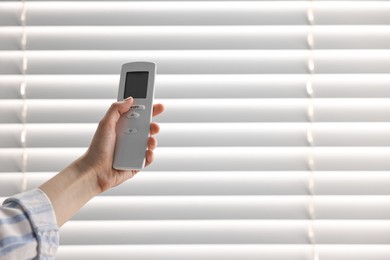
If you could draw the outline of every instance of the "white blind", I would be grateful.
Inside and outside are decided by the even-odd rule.
[[[98,122],[116,96],[121,64],[131,61],[146,60],[157,62],[156,100],[165,104],[166,112],[157,119],[161,127],[153,165],[126,183],[95,198],[61,229],[61,244],[57,259],[179,259],[356,260],[390,260],[390,1],[78,1],[26,1],[0,1],[0,194],[2,198],[38,186],[84,152],[88,146]]]

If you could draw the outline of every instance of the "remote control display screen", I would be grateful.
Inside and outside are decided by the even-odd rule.
[[[149,72],[142,71],[136,72],[127,72],[126,77],[125,85],[124,98],[125,99],[130,96],[134,98],[146,98],[147,94],[148,77],[149,73]]]

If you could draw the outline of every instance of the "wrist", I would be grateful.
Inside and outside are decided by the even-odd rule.
[[[97,179],[91,168],[80,159],[78,159],[49,180],[40,186],[40,188],[49,198],[53,206],[57,219],[58,226],[60,226],[70,219],[82,206],[95,196],[100,193],[99,185],[97,183]]]
[[[102,186],[99,180],[99,175],[97,170],[92,166],[88,162],[87,158],[84,156],[82,156],[73,163],[70,167],[74,167],[74,172],[77,172],[79,176],[87,186],[91,193],[95,196],[103,192]]]

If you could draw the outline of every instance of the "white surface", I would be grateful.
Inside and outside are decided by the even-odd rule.
[[[161,126],[154,164],[128,182],[95,198],[63,227],[58,259],[222,259],[313,260],[316,249],[320,260],[390,260],[390,204],[390,101],[390,1],[62,1],[28,1],[26,5],[26,53],[21,50],[20,40],[23,33],[20,20],[21,1],[1,1],[0,9],[0,199],[21,191],[23,182],[29,189],[38,186],[85,151],[101,117],[116,98],[120,65],[131,60],[155,60],[159,67],[156,83],[156,99],[166,105],[166,113],[157,119]],[[27,59],[27,74],[23,78],[21,71],[23,53]],[[313,6],[314,22],[311,27],[306,16]],[[25,79],[26,100],[22,99],[20,86]],[[21,115],[24,106],[26,110],[26,119]],[[313,39],[312,50],[308,42]]]

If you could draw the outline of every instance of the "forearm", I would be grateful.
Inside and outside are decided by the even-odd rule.
[[[61,226],[67,221],[83,206],[92,198],[100,193],[101,190],[98,184],[97,178],[93,171],[82,163],[82,158],[77,160],[56,175],[51,179],[39,187],[49,198],[53,206],[55,212],[58,225]]]

